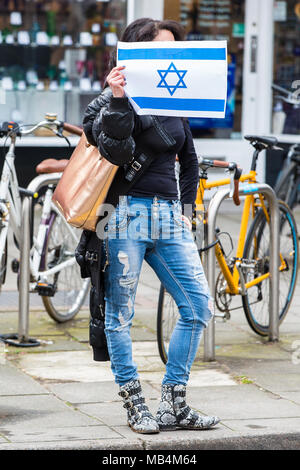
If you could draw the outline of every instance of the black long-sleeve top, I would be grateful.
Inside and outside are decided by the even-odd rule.
[[[128,194],[139,196],[153,196],[155,195],[164,199],[174,200],[178,198],[178,189],[175,171],[175,161],[177,154],[180,166],[179,182],[180,194],[180,198],[182,205],[195,203],[198,178],[198,160],[195,151],[191,132],[187,121],[177,117],[168,117],[162,116],[158,118],[169,135],[175,139],[176,145],[169,152],[158,155],[146,171],[135,184]]]
[[[157,155],[154,160],[130,190],[128,194],[139,196],[156,196],[166,199],[173,200],[179,198],[175,169],[175,160],[177,154],[180,166],[179,180],[180,198],[184,211],[185,205],[193,205],[196,197],[198,178],[198,162],[188,121],[178,117],[171,117],[159,116],[159,120],[168,134],[173,137],[176,143],[169,151]],[[119,166],[129,162],[135,153],[134,137],[143,131],[147,125],[147,116],[138,116],[133,110],[127,98],[113,98],[110,89],[105,89],[103,93],[91,102],[84,115],[83,125],[85,133],[90,143],[98,146],[101,153],[106,159]],[[189,210],[186,215],[191,215]]]

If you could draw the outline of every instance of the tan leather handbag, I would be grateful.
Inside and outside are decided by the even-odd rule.
[[[99,206],[104,203],[110,186],[119,167],[109,162],[101,156],[98,148],[89,144],[84,132],[72,154],[72,155],[54,192],[52,199],[69,224],[78,228],[95,231],[99,212]]]

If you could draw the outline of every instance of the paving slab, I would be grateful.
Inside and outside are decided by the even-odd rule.
[[[274,344],[268,342],[264,343],[259,342],[242,344],[235,343],[231,344],[225,344],[223,345],[219,343],[220,348],[216,352],[216,360],[224,360],[228,358],[229,361],[235,358],[242,359],[251,358],[252,360],[259,359],[285,361],[289,361],[291,358],[291,354],[287,351],[283,350],[278,343]]]
[[[45,352],[45,353],[49,352],[68,351],[72,350],[76,351],[89,350],[89,346],[88,343],[82,342],[77,341],[68,335],[61,335],[57,336],[51,335],[42,336],[44,335],[34,336],[41,344],[37,348],[33,348],[31,352],[28,352],[28,354],[40,353]],[[20,352],[19,348],[15,347],[9,347],[9,352],[17,354]]]
[[[120,402],[111,402],[109,403],[80,404],[76,406],[79,408],[77,409],[88,415],[92,416],[100,420],[104,423],[109,423],[110,426],[114,426],[116,429],[127,421],[127,415],[125,410]]]
[[[158,354],[158,349],[157,342],[155,341],[140,341],[136,342],[133,342],[133,354],[135,357],[140,356],[157,356]]]
[[[89,335],[88,326],[84,327],[72,328],[68,328],[67,332],[68,334],[72,339],[72,340],[76,341],[80,343],[89,343]]]
[[[43,394],[47,394],[50,393],[46,390],[37,382],[7,361],[5,363],[0,365],[0,397],[16,396],[27,395],[31,396]]]
[[[300,405],[300,392],[299,387],[297,391],[281,391],[279,392],[281,397],[286,399],[299,405]]]
[[[116,431],[105,425],[99,425],[79,426],[73,425],[66,427],[55,426],[51,427],[39,426],[32,426],[31,424],[30,430],[26,431],[23,427],[15,426],[7,429],[6,433],[7,437],[11,443],[46,443],[50,441],[53,443],[63,441],[63,440],[74,441],[73,445],[76,449],[76,441],[81,442],[87,440],[111,440],[115,439],[120,440],[124,437]]]
[[[221,393],[217,387],[199,388],[189,389],[189,403],[195,408],[208,415],[217,415],[223,420],[241,419],[246,420],[250,418],[276,418],[300,417],[300,406],[290,401],[279,396],[260,389],[256,386],[251,384],[245,384],[234,387],[223,387]]]
[[[111,371],[110,362],[99,362],[93,361],[91,349],[84,351],[71,351],[53,352],[27,355],[19,360],[19,366],[23,371],[32,376],[44,380],[56,380],[69,381],[90,382],[113,381],[114,377]]]
[[[237,328],[232,323],[231,325],[229,320],[227,323],[223,324],[217,323],[216,327],[215,344],[217,346],[222,345],[226,345],[239,344],[237,345],[254,344],[252,343],[260,344],[256,337],[250,336],[248,331],[245,331]]]
[[[290,417],[278,419],[277,416],[273,418],[248,419],[232,420],[223,420],[223,424],[227,426],[234,431],[240,432],[239,433],[244,436],[249,435],[261,435],[277,433],[282,435],[292,433],[300,433],[300,417]]]
[[[73,404],[106,403],[115,402],[121,403],[122,401],[118,394],[119,390],[119,386],[114,382],[77,383],[73,382],[71,383],[50,383],[46,385],[47,389],[62,400]],[[143,386],[143,392],[148,399],[158,399],[160,396],[160,389],[158,390],[144,381]]]
[[[46,440],[39,442],[38,441],[1,443],[0,440],[0,451],[9,450],[24,450],[28,451],[37,450],[43,451],[48,450],[52,451],[59,450],[61,451],[66,450],[73,450],[84,451],[88,450],[101,451],[110,451],[108,452],[123,450],[133,451],[137,450],[142,451],[144,450],[144,444],[142,439],[136,438],[129,440],[125,439],[123,436],[119,436],[108,439],[94,437],[89,439],[75,439],[69,440],[65,434],[64,439],[56,440],[51,440],[51,436]],[[99,461],[101,464],[101,457],[99,453]]]
[[[0,410],[1,420],[0,433],[3,434],[3,429],[11,430],[17,427],[24,427],[24,431],[30,429],[41,427],[64,427],[90,425],[98,425],[99,421],[77,411],[72,407],[52,395],[37,395],[31,396],[25,395],[16,397],[10,396],[0,397]]]
[[[236,385],[235,381],[230,377],[230,375],[222,371],[214,369],[209,369],[197,370],[193,367],[190,374],[189,383],[189,388],[198,387],[204,387],[216,385],[221,387],[234,386]],[[141,372],[140,377],[142,381],[147,381],[151,384],[161,385],[164,374],[164,371],[159,372],[153,371],[148,371],[146,372]]]
[[[148,435],[140,435],[140,439],[142,440],[144,449],[149,449],[183,449],[194,448],[189,446],[189,442],[193,442],[195,450],[197,447],[195,446],[200,444],[202,440],[213,439],[211,440],[220,439],[231,438],[240,434],[231,430],[221,424],[219,424],[210,430],[195,431],[191,430],[179,430],[162,432],[158,434]],[[112,428],[118,431],[121,435],[128,439],[130,439],[132,432],[129,427],[124,425],[124,424]]]
[[[260,359],[244,358],[232,357],[229,359],[224,357],[222,360],[232,372],[234,374],[238,376],[246,376],[259,386],[263,388],[279,394],[284,391],[300,391],[300,366],[292,363],[291,359],[287,360]]]
[[[155,333],[146,326],[136,325],[132,327],[131,331],[131,335],[132,341],[143,341],[147,340],[147,339],[152,341],[156,339],[156,333]]]

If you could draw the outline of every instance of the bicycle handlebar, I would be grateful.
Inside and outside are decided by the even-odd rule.
[[[56,115],[54,114],[47,113],[44,120],[38,123],[27,130],[22,129],[22,125],[20,125],[12,121],[8,122],[3,122],[0,128],[0,137],[13,135],[18,136],[24,136],[28,135],[32,133],[37,129],[43,127],[51,130],[58,136],[62,138],[67,138],[62,134],[62,130],[65,130],[70,133],[76,135],[81,136],[83,131],[80,127],[68,123],[63,121],[58,120]],[[55,126],[57,130],[53,129]]]
[[[240,178],[242,174],[242,169],[234,162],[227,162],[220,160],[201,159],[199,166],[204,169],[213,168],[222,168],[228,171],[233,177],[233,185],[231,178],[230,181],[231,185],[232,185],[230,194],[232,197],[235,205],[240,206],[239,190],[239,186]]]
[[[63,122],[63,127],[66,131],[71,133],[75,135],[81,136],[84,130],[79,127],[65,122]]]
[[[291,91],[287,90],[284,88],[275,84],[272,84],[272,89],[275,91],[279,92],[280,94],[275,96],[276,98],[281,100],[289,104],[294,105],[300,105],[300,101],[297,96],[296,93],[296,91]],[[285,95],[287,96],[282,96]]]

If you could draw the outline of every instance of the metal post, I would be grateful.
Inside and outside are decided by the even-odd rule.
[[[31,198],[25,196],[22,206],[22,221],[21,232],[20,255],[19,294],[18,339],[19,343],[24,343],[28,341],[29,318],[28,311],[29,313],[29,292],[30,270],[30,220]]]
[[[204,361],[215,361],[215,320],[213,317],[204,332]],[[215,283],[215,250],[212,248],[205,252],[205,258],[206,275],[209,287],[212,297],[214,297]],[[211,243],[210,240],[215,240],[215,230],[216,222],[217,210],[213,210],[210,203],[208,211],[208,221],[207,226],[205,232],[205,246],[207,246]],[[215,200],[213,197],[211,203]]]
[[[21,241],[20,239],[20,265],[19,288],[19,298],[18,335],[5,335],[5,342],[13,345],[22,347],[39,346],[40,342],[28,336],[29,328],[29,296],[30,274],[30,231],[32,208],[32,197],[25,196],[23,201],[22,208]],[[41,175],[32,180],[26,190],[37,193],[40,188],[49,184],[56,184],[59,180],[61,176],[61,173],[53,173],[49,174]],[[17,341],[13,340],[17,337]]]
[[[277,341],[279,338],[279,308],[278,304],[279,294],[279,259],[278,255],[279,251],[279,215],[277,199],[274,191],[269,185],[263,184],[244,184],[239,191],[239,196],[246,196],[251,194],[260,193],[264,195],[268,201],[270,213],[270,253],[274,256],[270,256],[270,288],[269,311],[269,341]],[[207,226],[208,226],[206,243],[209,245],[215,241],[215,236],[216,220],[219,209],[222,202],[229,197],[230,189],[225,189],[217,191],[211,200],[208,209],[208,215]],[[215,361],[215,324],[213,319],[204,332],[204,361]],[[206,272],[209,288],[213,296],[215,288],[215,252],[211,248],[206,254]]]
[[[270,294],[269,303],[269,341],[279,341],[279,265],[280,237],[279,238],[280,224],[280,217],[277,198],[273,190],[274,195],[275,196],[269,199],[270,211],[270,243],[273,256],[270,256],[270,281],[269,290]]]

